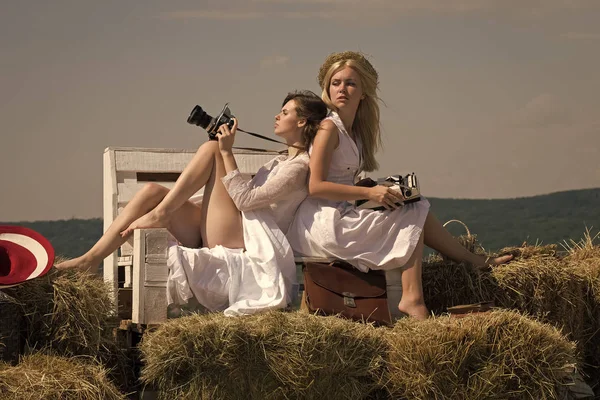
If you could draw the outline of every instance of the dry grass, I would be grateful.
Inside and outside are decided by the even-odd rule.
[[[106,341],[107,334],[106,329],[113,318],[112,302],[110,296],[110,289],[101,278],[90,274],[73,271],[59,271],[53,268],[46,275],[5,290],[6,293],[16,299],[22,306],[27,322],[28,342],[29,346],[34,348],[51,347],[62,355],[94,355],[101,351]]]
[[[435,314],[443,314],[449,306],[487,301],[494,301],[496,306],[508,309],[515,309],[561,328],[572,339],[577,340],[584,336],[586,330],[585,317],[586,304],[585,297],[585,285],[581,276],[566,266],[564,261],[557,254],[555,245],[544,246],[538,245],[532,246],[524,246],[502,249],[501,254],[510,253],[515,255],[515,259],[506,265],[499,266],[483,273],[468,265],[444,260],[438,256],[432,256],[424,263],[423,280],[426,303]]]
[[[40,349],[49,349],[62,356],[90,356],[96,358],[111,370],[111,376],[124,388],[129,386],[132,376],[131,363],[123,350],[119,348],[113,336],[112,330],[116,323],[109,288],[100,277],[74,271],[59,271],[53,268],[44,276],[5,290],[7,294],[15,298],[22,307],[25,318],[26,352],[33,352]]]
[[[15,363],[18,359],[20,351],[21,345],[22,312],[20,307],[16,300],[0,290],[0,361]]]
[[[106,370],[99,365],[87,363],[82,360],[73,358],[69,359],[61,357],[41,354],[33,354],[23,358],[17,366],[12,367],[7,364],[0,364],[0,393],[3,400],[41,399],[50,400],[120,400],[126,399],[108,379]]]
[[[561,382],[566,382],[576,362],[574,343],[566,340],[556,328],[534,321],[515,312],[497,311],[486,314],[476,314],[458,320],[447,317],[440,317],[421,322],[410,319],[400,320],[386,338],[390,345],[389,364],[389,381],[387,385],[393,398],[420,399],[477,399],[492,398],[555,399]]]
[[[425,263],[423,275],[426,302],[435,313],[442,314],[448,306],[493,300],[498,307],[517,310],[561,329],[566,336],[577,343],[579,356],[591,382],[600,387],[600,243],[600,234],[594,235],[588,230],[580,241],[572,240],[563,244],[564,250],[555,245],[526,245],[502,249],[498,254],[511,253],[516,258],[506,265],[497,267],[488,272],[481,273],[467,265],[455,263],[434,255]],[[461,239],[469,247],[477,246],[472,241],[476,239],[472,236]]]
[[[580,241],[572,241],[565,243],[565,247],[568,253],[564,260],[580,278],[584,283],[585,287],[586,309],[586,326],[587,330],[584,336],[580,340],[585,346],[585,360],[588,368],[587,372],[591,379],[591,382],[600,388],[600,243],[600,233],[593,235],[588,229]]]
[[[392,329],[359,324],[332,317],[319,317],[302,313],[270,312],[241,318],[227,318],[220,314],[194,315],[170,321],[144,337],[141,348],[144,360],[143,381],[158,389],[162,398],[217,399],[311,399],[456,398],[460,399],[493,398],[554,398],[576,360],[574,344],[565,340],[557,330],[514,312],[496,312],[457,320],[441,317],[420,323],[412,320],[401,321]],[[501,250],[516,255],[512,262],[485,272],[435,256],[425,262],[423,274],[426,303],[437,314],[443,314],[448,306],[493,300],[497,306],[517,310],[537,320],[550,323],[578,344],[580,353],[591,366],[600,366],[600,246],[593,244],[599,238],[588,233],[582,241],[569,243],[562,255],[555,246],[525,245]],[[48,275],[5,291],[22,305],[26,318],[28,344],[31,349],[47,348],[64,356],[84,355],[93,357],[113,369],[112,376],[130,376],[128,361],[112,338],[113,314],[108,288],[101,279],[78,273],[52,271]],[[459,238],[467,248],[479,253],[485,252],[471,234]],[[0,368],[0,377],[13,370],[3,364]],[[51,363],[37,362],[51,371]]]
[[[269,312],[262,314],[237,318],[227,318],[220,314],[194,315],[170,321],[144,338],[141,348],[145,365],[142,374],[143,380],[159,389],[162,398],[203,399],[273,399],[296,398],[364,399],[378,388],[375,376],[382,376],[384,345],[376,328],[333,317],[320,317],[302,313]]]
[[[203,399],[412,399],[454,398],[461,399],[502,398],[554,398],[573,370],[576,361],[575,346],[554,328],[510,311],[495,312],[470,316],[460,320],[441,317],[422,322],[409,319],[400,321],[392,328],[379,328],[332,317],[320,317],[304,313],[273,312],[240,318],[228,318],[218,314],[190,316],[168,322],[146,337],[141,347],[145,362],[143,380],[158,389],[162,398]]]

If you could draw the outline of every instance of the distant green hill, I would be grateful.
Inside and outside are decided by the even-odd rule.
[[[538,196],[512,199],[478,200],[431,198],[430,202],[435,213],[442,222],[452,219],[458,219],[464,222],[473,233],[477,234],[479,240],[486,249],[496,250],[506,246],[518,245],[525,241],[531,244],[540,241],[546,244],[559,243],[569,239],[580,240],[587,226],[597,232],[600,227],[600,189],[587,189],[561,192]],[[456,235],[464,233],[464,228],[457,224],[452,224],[451,232]]]
[[[452,219],[458,219],[464,222],[477,237],[486,249],[496,250],[505,246],[518,245],[525,241],[534,243],[538,240],[544,243],[557,243],[570,239],[579,240],[585,231],[586,226],[597,232],[600,227],[600,188],[552,193],[547,195],[513,199],[479,200],[429,198],[434,212],[442,222]],[[58,254],[70,257],[81,255],[100,238],[103,228],[101,219],[72,219],[68,220],[24,222],[7,223],[29,227],[39,232],[50,240]],[[449,228],[454,235],[464,234],[464,230],[459,224],[452,224]]]

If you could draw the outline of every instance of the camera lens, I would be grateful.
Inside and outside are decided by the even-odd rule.
[[[410,189],[406,189],[404,193],[404,195],[407,199],[408,198],[412,196],[412,191]]]
[[[214,118],[209,115],[198,105],[196,105],[190,114],[187,120],[188,123],[194,125],[202,127],[203,129],[207,129],[213,119]]]

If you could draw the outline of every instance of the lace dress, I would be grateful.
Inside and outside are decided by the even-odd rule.
[[[388,210],[380,211],[356,208],[353,204],[346,201],[335,201],[308,197],[299,207],[287,237],[295,253],[304,256],[327,257],[346,260],[362,271],[370,269],[393,269],[403,266],[409,259],[420,237],[425,219],[429,209],[429,203],[426,199],[404,206],[392,211]],[[347,133],[341,120],[336,112],[331,112],[327,118],[333,121],[338,128],[339,144],[333,153],[327,180],[331,182],[349,185],[353,185],[359,168],[360,160],[360,149]]]
[[[307,194],[308,154],[301,154],[287,161],[287,156],[279,156],[263,166],[251,180],[245,179],[237,169],[221,179],[237,207],[242,212],[245,250],[216,246],[212,248],[189,248],[173,244],[169,249],[168,265],[170,272],[167,284],[167,300],[170,305],[184,305],[193,297],[210,311],[224,311],[226,315],[248,314],[267,309],[284,307],[291,301],[291,287],[296,281],[296,269],[292,251],[284,234],[288,229],[297,208]]]

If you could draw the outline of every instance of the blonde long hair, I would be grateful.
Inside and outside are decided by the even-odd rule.
[[[329,88],[332,76],[345,67],[350,67],[358,73],[365,98],[360,101],[353,124],[352,129],[362,143],[362,163],[359,169],[369,172],[379,168],[379,164],[375,158],[375,154],[381,147],[382,142],[381,137],[379,99],[377,91],[378,78],[372,67],[368,68],[361,60],[349,59],[338,61],[332,64],[325,75],[323,82],[322,98],[329,108],[337,112],[338,110],[333,104],[329,95]]]

